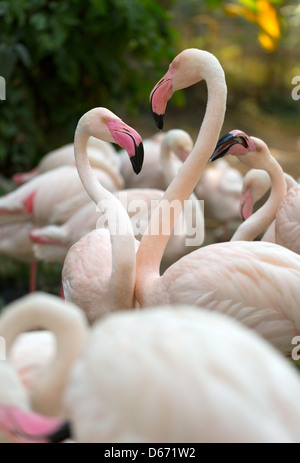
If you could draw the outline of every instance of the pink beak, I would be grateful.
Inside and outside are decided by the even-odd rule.
[[[70,433],[65,423],[59,418],[43,416],[39,414],[23,410],[16,407],[5,405],[0,405],[0,430],[5,434],[13,441],[17,443],[45,443],[58,442],[68,437]]]
[[[150,103],[151,109],[156,125],[160,131],[163,129],[163,122],[164,115],[166,108],[167,103],[173,94],[173,78],[174,68],[170,68],[160,81],[156,84],[152,91],[150,95]]]
[[[114,119],[109,119],[107,122],[107,126],[112,136],[117,144],[121,147],[126,150],[129,156],[134,171],[137,175],[140,172],[143,164],[144,154],[144,150],[143,146],[142,139],[138,132],[118,118]]]

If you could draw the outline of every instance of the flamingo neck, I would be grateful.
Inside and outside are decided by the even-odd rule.
[[[87,334],[87,323],[83,315],[79,309],[71,304],[65,305],[64,301],[56,297],[39,293],[35,293],[35,295],[28,296],[10,305],[1,317],[0,324],[0,333],[4,338],[6,342],[7,353],[9,354],[11,348],[18,335],[37,326],[52,331],[56,338],[56,353],[51,363],[43,369],[43,374],[39,377],[33,387],[30,398],[32,408],[37,411],[44,414],[57,416],[61,414],[63,393],[66,386],[70,369],[73,363],[78,356],[86,340]]]
[[[287,193],[287,185],[283,170],[277,161],[268,152],[267,163],[261,168],[267,171],[271,180],[271,191],[268,199],[264,205],[244,222],[240,225],[232,237],[230,241],[252,241],[261,233],[266,230],[275,218],[277,210],[281,201]]]
[[[141,306],[145,305],[146,298],[153,289],[155,291],[155,282],[159,277],[159,268],[162,257],[170,236],[174,229],[174,225],[184,206],[184,201],[190,197],[200,178],[203,171],[217,143],[219,135],[223,123],[226,107],[226,98],[227,92],[224,73],[221,67],[214,70],[214,72],[210,79],[206,79],[208,96],[207,106],[204,118],[199,133],[192,151],[180,170],[167,189],[159,205],[154,211],[152,215],[146,231],[142,239],[137,255],[136,297]],[[167,204],[172,206],[173,202],[174,208],[170,214],[170,209],[166,208],[165,213],[169,215],[170,224],[166,234],[163,225],[163,216],[161,204]],[[154,233],[150,234],[153,229]]]
[[[110,236],[112,248],[112,268],[107,301],[109,311],[114,310],[132,308],[134,304],[135,264],[135,240],[131,222],[125,209],[117,198],[100,184],[91,167],[88,159],[87,150],[88,137],[84,125],[79,125],[75,133],[74,146],[76,164],[79,176],[85,189],[95,204],[105,215]]]

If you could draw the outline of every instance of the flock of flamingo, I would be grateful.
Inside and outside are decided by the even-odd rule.
[[[186,88],[204,79],[207,86],[207,106],[195,144],[185,131],[177,129],[159,133],[143,141],[139,133],[106,108],[94,108],[82,116],[76,129],[73,143],[48,154],[32,172],[14,175],[19,187],[0,199],[0,253],[32,264],[30,294],[9,304],[0,315],[0,337],[5,340],[5,359],[0,360],[0,442],[31,442],[35,443],[82,442],[92,443],[157,442],[300,442],[300,376],[290,361],[300,329],[300,260],[299,215],[300,185],[284,172],[264,141],[235,129],[220,138],[226,107],[227,90],[224,72],[217,58],[209,52],[188,48],[175,57],[166,73],[154,87],[150,96],[151,108],[157,128],[161,131],[168,101],[175,91]],[[203,232],[207,215],[225,224],[239,215],[243,219],[230,240],[207,245],[187,246],[188,232],[187,222],[194,222]],[[62,297],[35,291],[36,264],[40,260],[62,262]],[[222,157],[234,155],[250,170],[244,177]],[[268,199],[258,210],[254,204],[270,189]],[[160,205],[181,204],[178,209],[151,207],[153,201]],[[169,232],[163,232],[164,215],[168,215]],[[134,203],[144,204],[135,215]],[[114,144],[120,145],[121,152],[115,151]],[[208,161],[215,161],[215,166],[208,167]],[[197,199],[204,199],[204,210]]]

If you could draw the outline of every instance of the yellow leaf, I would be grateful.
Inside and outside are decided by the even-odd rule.
[[[257,5],[258,3],[257,23],[267,34],[277,40],[280,36],[280,28],[277,16],[277,13],[273,5],[272,5],[266,0],[258,0]]]
[[[278,43],[278,40],[273,38],[262,30],[260,30],[259,35],[259,41],[264,49],[269,52],[273,52],[276,48]]]

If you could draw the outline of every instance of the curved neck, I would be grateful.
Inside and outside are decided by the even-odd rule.
[[[125,209],[117,198],[100,184],[93,171],[88,160],[87,149],[88,136],[85,129],[84,125],[79,125],[76,130],[74,142],[75,160],[79,176],[87,192],[96,205],[105,215],[110,236],[112,248],[112,269],[110,281],[108,306],[109,311],[114,310],[132,308],[134,304],[135,264],[135,240],[131,222]]]
[[[171,156],[171,149],[169,145],[168,141],[166,141],[166,135],[162,142],[161,147],[160,160],[163,171],[163,173],[167,187],[171,183],[176,176],[178,171],[178,164],[177,166]]]
[[[240,225],[232,237],[230,241],[252,241],[261,233],[266,230],[268,226],[272,223],[275,218],[277,210],[281,201],[287,192],[287,185],[283,170],[277,161],[268,152],[267,161],[263,168],[269,174],[271,181],[271,191],[268,199],[264,205],[244,222]]]
[[[163,234],[163,215],[159,206],[153,211],[153,213],[147,229],[143,236],[137,255],[136,297],[139,303],[143,306],[143,299],[150,290],[155,281],[159,276],[159,270],[161,259],[176,221],[182,210],[184,202],[190,197],[210,157],[216,146],[225,115],[227,90],[223,70],[221,69],[213,74],[211,79],[207,80],[208,101],[204,118],[196,142],[192,151],[177,175],[167,189],[162,200],[171,203],[175,201],[177,206],[179,202],[181,207],[174,207],[174,213],[167,212],[170,216],[170,226],[167,234]],[[152,229],[156,234],[151,233]]]
[[[88,331],[86,319],[79,308],[70,303],[67,304],[62,300],[55,296],[36,293],[33,295],[27,296],[16,302],[9,305],[1,317],[0,322],[0,335],[4,337],[8,354],[17,336],[23,332],[39,327],[53,332],[56,338],[56,353],[52,362],[43,370],[43,374],[39,377],[34,385],[30,398],[32,407],[35,410],[48,415],[60,415],[62,408],[62,397],[67,382],[70,369],[74,361],[79,355],[86,340]]]

